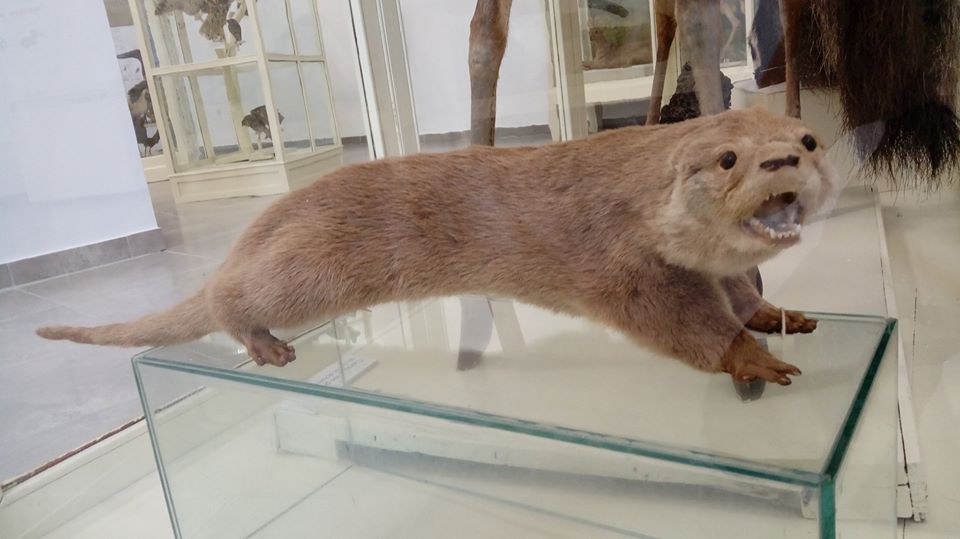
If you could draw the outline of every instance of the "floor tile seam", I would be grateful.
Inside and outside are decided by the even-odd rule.
[[[29,315],[14,317],[10,319],[0,319],[0,323],[3,323],[21,318],[38,314],[57,309],[65,309],[75,314],[82,316],[87,316],[87,314],[68,305],[60,302],[54,299],[16,286],[15,289],[21,292],[52,304],[52,306],[42,309]],[[22,286],[28,286],[36,283],[31,283],[27,285]]]

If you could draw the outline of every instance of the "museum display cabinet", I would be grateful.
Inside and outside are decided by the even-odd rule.
[[[342,147],[335,120],[331,91],[316,5],[310,0],[131,0],[131,8],[142,43],[153,103],[157,107],[173,172],[170,178],[175,199],[182,202],[237,196],[283,193],[307,184],[342,163]]]

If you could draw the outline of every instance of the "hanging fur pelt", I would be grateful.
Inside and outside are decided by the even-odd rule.
[[[898,171],[908,170],[916,174],[917,181],[926,187],[937,187],[946,179],[955,179],[960,159],[960,120],[957,115],[957,73],[960,68],[960,2],[952,0],[809,0],[810,9],[802,15],[798,64],[801,81],[808,86],[832,85],[839,91],[844,127],[854,133],[859,152],[874,173],[885,173],[896,180]]]

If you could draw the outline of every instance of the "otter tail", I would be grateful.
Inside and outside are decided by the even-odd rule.
[[[131,322],[89,327],[52,326],[39,328],[35,333],[44,338],[54,340],[68,340],[79,343],[130,347],[170,345],[197,339],[218,329],[207,311],[203,290],[191,297],[167,310],[146,316]]]

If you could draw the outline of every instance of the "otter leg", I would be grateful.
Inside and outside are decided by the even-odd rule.
[[[620,329],[641,343],[651,343],[699,369],[711,372],[728,372],[736,381],[760,379],[784,385],[790,385],[789,375],[797,375],[801,373],[797,367],[781,361],[762,348],[758,342],[743,328],[743,323],[735,314],[720,282],[697,273],[674,267],[645,270],[631,292],[623,296],[622,301],[610,302],[608,294],[604,294],[605,301],[595,303],[595,314],[600,320]]]
[[[757,291],[754,285],[754,277],[745,274],[737,277],[728,277],[721,279],[721,283],[729,299],[734,313],[748,329],[769,333],[778,333],[782,331],[783,319],[786,318],[786,333],[810,333],[817,328],[817,320],[808,318],[801,313],[788,310],[784,311],[763,299]]]
[[[299,313],[295,301],[286,290],[302,290],[302,288],[281,286],[245,286],[245,272],[226,272],[208,286],[207,299],[210,311],[220,328],[246,347],[248,355],[259,365],[270,364],[282,367],[296,358],[293,348],[270,333],[268,326],[289,327],[307,319],[306,313]],[[279,283],[284,281],[278,279],[270,281],[266,276],[276,274],[270,271],[254,272],[268,282]]]
[[[759,379],[784,385],[790,385],[792,380],[786,375],[800,375],[801,371],[797,367],[779,360],[761,347],[753,337],[742,329],[735,337],[721,359],[723,370],[731,375],[735,382],[749,381]]]
[[[778,333],[782,331],[784,319],[786,323],[785,334],[812,333],[817,327],[817,320],[809,318],[799,312],[787,310],[782,310],[765,301],[762,305],[746,323],[747,328],[768,333]]]
[[[260,328],[248,331],[244,331],[234,335],[247,349],[248,355],[259,365],[269,364],[277,366],[283,366],[296,359],[294,348],[272,335],[267,329]]]

